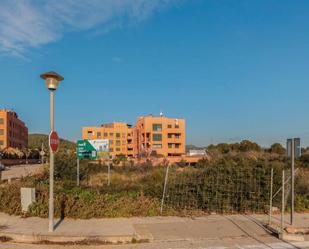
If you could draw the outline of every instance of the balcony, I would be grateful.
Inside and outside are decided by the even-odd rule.
[[[147,143],[151,142],[151,138],[149,137],[147,137],[145,141],[145,138],[142,138],[141,141],[143,143],[147,142]]]

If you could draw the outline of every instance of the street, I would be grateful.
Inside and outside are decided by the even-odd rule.
[[[0,244],[0,249],[37,249],[41,248],[46,249],[56,249],[64,247],[68,249],[88,249],[92,248],[103,249],[158,249],[224,249],[250,249],[287,249],[291,248],[300,249],[305,249],[309,248],[309,241],[305,242],[284,242],[277,239],[272,238],[268,237],[260,237],[255,239],[251,238],[244,238],[230,239],[228,238],[220,240],[208,240],[186,241],[158,242],[151,243],[147,243],[124,245],[56,245],[43,245],[25,244],[11,243],[9,242]]]
[[[32,164],[27,165],[22,165],[7,167],[2,173],[1,179],[3,180],[18,179],[31,175],[37,174],[43,170],[43,165],[39,164]]]

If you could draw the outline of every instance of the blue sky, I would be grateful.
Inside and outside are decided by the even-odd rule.
[[[0,0],[0,107],[15,109],[33,133],[49,133],[49,94],[39,75],[46,71],[54,70],[66,77],[56,93],[56,128],[61,136],[73,140],[80,138],[82,126],[98,125],[105,122],[126,121],[133,124],[137,116],[148,114],[158,114],[162,110],[166,116],[185,118],[187,123],[187,143],[199,145],[223,142],[236,142],[242,139],[252,139],[265,146],[275,142],[285,143],[285,138],[293,136],[301,137],[304,145],[309,145],[309,61],[309,1],[263,0],[239,1],[203,0],[93,0],[89,1],[75,0],[41,0]]]

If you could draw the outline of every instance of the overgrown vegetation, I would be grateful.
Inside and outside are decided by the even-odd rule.
[[[28,139],[28,148],[31,149],[41,149],[42,145],[42,144],[46,151],[48,150],[48,135],[42,134],[29,134]],[[76,145],[75,143],[68,140],[62,139],[60,139],[61,148],[64,150],[76,150]]]
[[[280,146],[276,144],[266,151],[254,143],[246,141],[236,145],[223,144],[209,147],[208,152],[214,155],[213,160],[202,160],[193,167],[186,166],[185,162],[170,167],[166,196],[163,215],[194,215],[211,212],[226,213],[262,212],[267,211],[269,199],[270,169],[274,168],[275,173],[274,182],[274,192],[281,186],[281,172],[283,168],[289,169],[289,162]],[[55,179],[55,208],[56,216],[76,218],[150,216],[160,215],[160,204],[163,190],[166,167],[153,167],[149,162],[136,166],[127,162],[122,166],[115,166],[125,158],[120,156],[111,168],[111,185],[107,187],[107,166],[94,161],[80,160],[80,170],[81,186],[76,188],[76,155],[73,149],[66,148],[60,150],[56,156]],[[20,198],[20,187],[35,187],[37,195],[37,201],[29,209],[28,215],[33,216],[47,217],[48,207],[48,168],[43,174],[0,186],[0,212],[21,215]],[[295,163],[299,169],[296,181],[296,198],[295,205],[296,211],[309,211],[309,151],[303,150],[303,156]],[[280,207],[280,195],[274,201],[274,205]]]

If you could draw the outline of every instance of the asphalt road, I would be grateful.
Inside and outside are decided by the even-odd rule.
[[[303,242],[284,242],[274,238],[267,237],[267,238],[250,239],[246,238],[242,239],[207,240],[193,241],[184,241],[162,242],[157,242],[140,244],[120,245],[43,245],[23,244],[11,243],[9,242],[0,244],[0,249],[56,249],[60,248],[73,249],[128,249],[229,249],[231,248],[244,249],[309,249],[309,241]]]

